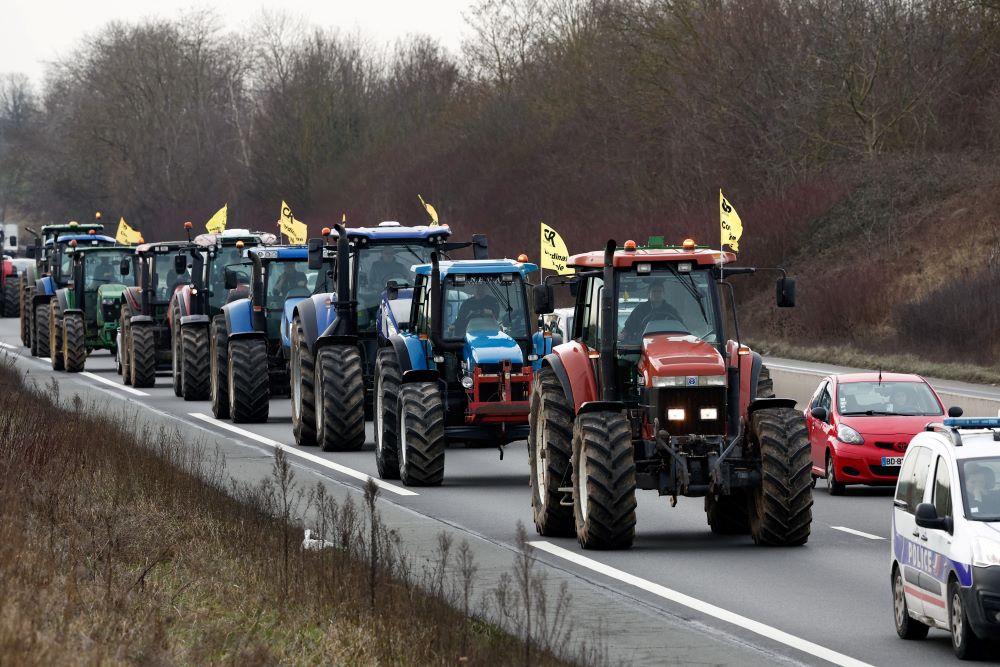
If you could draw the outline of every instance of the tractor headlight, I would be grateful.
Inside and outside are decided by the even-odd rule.
[[[1000,542],[984,537],[976,537],[973,541],[973,565],[978,567],[995,566],[1000,565]]]
[[[702,376],[661,376],[652,378],[652,387],[656,388],[689,386],[692,387],[714,387],[726,385],[726,375],[704,375]]]
[[[685,410],[678,408],[676,409],[667,409],[667,417],[669,421],[684,421],[685,417]]]
[[[474,385],[473,378],[467,376],[463,376],[461,380],[462,386],[466,389],[472,389]]]
[[[837,427],[837,438],[844,443],[851,444],[860,445],[864,443],[864,440],[860,433],[851,427],[841,423]]]
[[[655,388],[683,386],[685,380],[684,376],[654,376],[652,379],[652,386]]]
[[[701,420],[716,420],[718,417],[718,410],[715,408],[701,408],[700,411],[700,416]]]

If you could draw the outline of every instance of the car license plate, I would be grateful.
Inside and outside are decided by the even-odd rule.
[[[882,457],[882,467],[897,467],[901,466],[904,457]]]

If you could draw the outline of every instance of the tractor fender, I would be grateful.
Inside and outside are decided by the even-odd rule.
[[[762,356],[754,351],[752,354],[743,356],[739,358],[739,362],[740,400],[739,405],[741,414],[748,414],[748,408],[751,402],[756,398],[755,392],[762,364]]]
[[[385,339],[400,333],[402,326],[408,324],[413,294],[413,288],[398,289],[396,299],[388,299],[388,292],[383,292],[381,301],[376,318],[377,335],[381,338]]]
[[[420,382],[430,382],[437,381],[440,376],[437,370],[409,370],[402,373],[401,384]]]
[[[552,369],[561,384],[564,394],[571,405],[575,405],[571,384],[567,373],[561,359],[557,355],[549,353],[541,361],[543,367],[547,367]]]
[[[173,299],[176,303],[180,317],[183,319],[186,315],[190,314],[190,310],[191,284],[184,284],[173,294]],[[172,316],[173,308],[170,308],[168,312]]]
[[[435,370],[428,367],[429,352],[425,347],[426,341],[421,341],[418,336],[410,334],[399,334],[389,339],[397,353],[397,357],[402,371],[411,370]]]
[[[139,289],[138,287],[130,286],[124,290],[124,299],[129,305],[133,312],[137,312],[141,310],[141,301]]]
[[[595,412],[622,412],[625,408],[624,403],[617,401],[604,401],[596,400],[582,403],[577,411],[577,415]]]
[[[60,311],[64,312],[64,313],[72,309],[75,304],[71,304],[70,293],[69,295],[70,290],[63,288],[56,291],[55,298],[59,305]]]
[[[232,332],[228,334],[227,338],[229,341],[243,339],[251,339],[258,338],[266,341],[267,337],[266,332],[256,331],[243,331],[239,332]]]
[[[63,308],[62,311],[63,315],[77,313],[85,317],[84,310],[77,308]]]
[[[227,333],[230,337],[243,333],[255,333],[252,316],[252,304],[249,299],[245,298],[236,300],[223,306],[222,311],[224,315],[226,323]]]
[[[298,296],[287,297],[283,305],[281,322],[280,323],[280,336],[282,347],[286,349],[290,348],[291,342],[291,323],[293,318],[293,314],[297,305],[309,299],[308,297]]]
[[[36,281],[36,295],[44,295],[51,296],[55,294],[57,287],[51,276],[44,276]]]
[[[797,401],[793,399],[783,398],[759,398],[751,402],[747,409],[747,418],[749,419],[755,411],[762,409],[789,408],[794,409],[796,405]]]
[[[545,358],[555,357],[559,359],[565,371],[569,386],[571,391],[566,394],[572,397],[574,408],[578,412],[584,403],[596,401],[600,398],[593,365],[589,356],[589,350],[586,345],[578,341],[572,341],[555,347],[551,355]]]
[[[330,324],[336,319],[336,311],[332,304],[332,296],[328,292],[314,295],[295,304],[292,317],[298,317],[303,329],[303,338],[309,351],[314,351],[320,332],[325,331]]]
[[[129,321],[131,325],[144,324],[148,323],[152,325],[153,319],[151,316],[145,315],[134,315],[130,317]]]
[[[180,318],[180,326],[182,327],[189,326],[202,325],[209,326],[211,319],[208,315],[185,315]]]

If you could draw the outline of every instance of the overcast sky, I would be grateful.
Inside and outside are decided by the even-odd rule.
[[[41,0],[0,0],[0,72],[24,72],[37,84],[41,83],[46,63],[64,57],[77,47],[88,33],[93,33],[110,20],[137,21],[147,17],[173,18],[193,9],[212,8],[221,19],[226,29],[239,30],[259,20],[264,10],[281,10],[303,18],[313,25],[357,32],[377,43],[389,43],[408,34],[430,34],[456,54],[467,29],[462,15],[471,4],[471,0],[296,0],[218,0],[212,3],[186,0],[78,0],[74,2]]]

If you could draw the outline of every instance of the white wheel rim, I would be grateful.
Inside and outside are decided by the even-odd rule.
[[[325,410],[322,405],[323,401],[324,382],[323,369],[322,351],[318,351],[316,358],[316,363],[317,375],[316,380],[317,404],[318,408],[315,412],[315,418],[317,433],[321,438],[325,436],[323,429],[325,414]]]
[[[382,398],[383,384],[381,374],[377,378],[375,397],[375,441],[377,454],[381,457],[383,450],[382,438],[384,419],[382,410],[383,408],[383,398]]]
[[[234,375],[235,375],[231,360],[228,360],[227,365],[227,381],[231,413],[235,407],[235,394],[234,387],[235,389]],[[230,416],[233,417],[232,413]]]
[[[577,472],[578,480],[578,497],[582,521],[586,522],[588,515],[588,501],[587,478],[587,466],[585,448],[581,446]]]
[[[963,632],[962,603],[959,593],[956,590],[952,597],[951,611],[952,633],[955,646],[960,647],[963,641],[962,632]]]
[[[408,447],[407,442],[406,415],[405,406],[401,406],[399,410],[400,414],[399,445],[399,452],[401,467],[405,468],[407,464],[407,451]]]
[[[897,571],[894,581],[894,604],[896,621],[897,627],[901,628],[906,620],[907,613],[906,610],[904,589],[902,583],[901,574]]]
[[[301,383],[302,375],[300,363],[301,363],[301,354],[296,343],[292,348],[292,357],[291,361],[292,375],[292,413],[293,421],[298,422],[301,418]]]
[[[544,421],[544,399],[541,400],[536,418],[536,429],[539,433],[536,443],[535,452],[536,478],[538,501],[543,508],[547,503],[546,470],[546,463],[545,459],[547,442],[546,437],[546,431]]]

